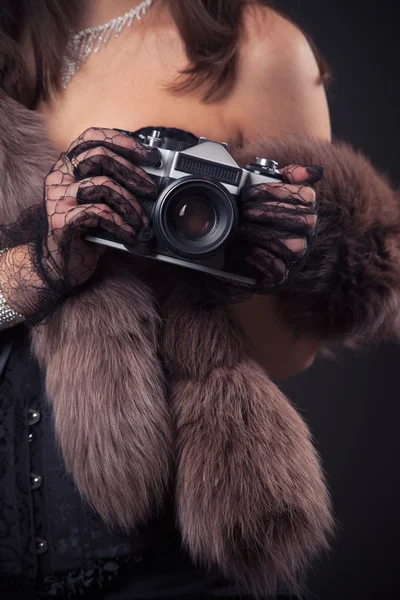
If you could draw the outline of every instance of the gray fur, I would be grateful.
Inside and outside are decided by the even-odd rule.
[[[174,382],[171,400],[176,427],[178,460],[176,494],[179,522],[184,542],[194,559],[209,568],[216,562],[227,576],[236,580],[255,594],[265,597],[266,590],[273,594],[278,583],[284,581],[294,592],[298,591],[296,576],[321,549],[327,548],[327,537],[334,531],[329,499],[317,455],[312,445],[308,428],[290,403],[259,365],[250,359],[241,333],[221,308],[212,311],[186,307],[183,298],[173,297],[165,308],[165,329],[163,339],[163,354]]]
[[[76,486],[109,525],[116,525],[128,531],[138,524],[146,521],[156,509],[161,507],[169,480],[173,445],[170,413],[165,398],[164,375],[157,355],[158,337],[160,320],[156,310],[152,292],[131,271],[127,262],[114,257],[110,265],[102,264],[102,277],[82,294],[67,300],[45,323],[34,330],[32,336],[35,352],[46,372],[46,388],[53,405],[55,427],[66,467],[73,474]]]
[[[44,132],[41,120],[37,115],[9,98],[0,89],[0,223],[14,222],[22,210],[42,201],[44,179],[57,158],[59,153],[44,139]]]
[[[337,141],[331,144],[305,136],[287,136],[281,139],[263,139],[251,146],[237,151],[238,161],[245,161],[257,152],[275,159],[280,165],[293,164],[311,165],[316,163],[324,166],[324,177],[316,186],[319,217],[317,235],[303,267],[290,281],[290,285],[280,295],[280,307],[285,319],[300,336],[306,334],[322,342],[337,341],[351,346],[373,343],[398,337],[400,330],[400,190],[393,187],[386,176],[375,169],[368,158],[345,142]]]

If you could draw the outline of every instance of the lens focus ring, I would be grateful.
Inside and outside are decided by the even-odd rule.
[[[155,206],[153,216],[153,224],[156,235],[169,251],[181,257],[195,259],[210,256],[220,250],[230,239],[237,225],[237,208],[235,199],[220,183],[193,176],[189,176],[175,181],[163,190]]]

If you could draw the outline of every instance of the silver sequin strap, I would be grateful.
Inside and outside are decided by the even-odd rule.
[[[0,288],[0,330],[8,328],[13,326],[24,321],[23,315],[19,314],[8,305],[7,301],[3,295]],[[0,255],[7,250],[7,249],[0,250]]]

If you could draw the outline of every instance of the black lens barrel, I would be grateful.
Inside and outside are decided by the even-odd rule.
[[[222,184],[195,176],[189,176],[184,178],[176,180],[162,191],[156,203],[153,213],[153,226],[157,237],[170,252],[183,258],[196,259],[211,256],[222,249],[231,238],[236,228],[238,217],[238,212],[235,199]],[[184,217],[183,210],[192,214],[192,223],[189,214],[186,221],[177,217]],[[200,219],[203,212],[204,222]],[[194,215],[198,222],[193,221]],[[204,231],[200,230],[204,224]]]

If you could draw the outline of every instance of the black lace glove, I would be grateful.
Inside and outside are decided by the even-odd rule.
[[[214,276],[202,276],[188,272],[182,282],[175,273],[176,285],[180,285],[191,302],[211,305],[232,303],[244,301],[253,294],[272,294],[280,291],[291,281],[291,277],[300,269],[307,257],[317,226],[317,210],[316,193],[311,186],[319,181],[323,175],[323,168],[317,165],[305,167],[297,165],[290,165],[281,170],[282,180],[253,186],[244,189],[240,201],[241,217],[234,241],[227,249],[227,270],[255,279],[256,285],[229,282]]]
[[[92,128],[85,131],[70,147],[67,153],[62,154],[45,180],[44,203],[23,212],[17,222],[0,227],[0,247],[9,249],[0,255],[0,288],[9,305],[16,311],[25,316],[28,324],[35,324],[49,314],[57,301],[77,287],[87,282],[94,272],[103,249],[84,240],[84,235],[93,228],[102,228],[126,243],[134,243],[139,233],[148,222],[136,197],[156,193],[156,185],[149,175],[137,165],[142,164],[157,164],[160,159],[158,149],[147,149],[131,137],[109,129]]]
[[[242,218],[236,234],[236,247],[241,249],[244,261],[250,266],[245,273],[255,278],[256,285],[253,291],[258,294],[267,294],[281,287],[287,280],[292,270],[304,259],[316,229],[317,219],[316,195],[311,185],[319,181],[323,174],[323,168],[316,165],[306,167],[291,165],[281,170],[283,182],[273,182],[252,186],[244,189],[241,197],[242,207]]]

